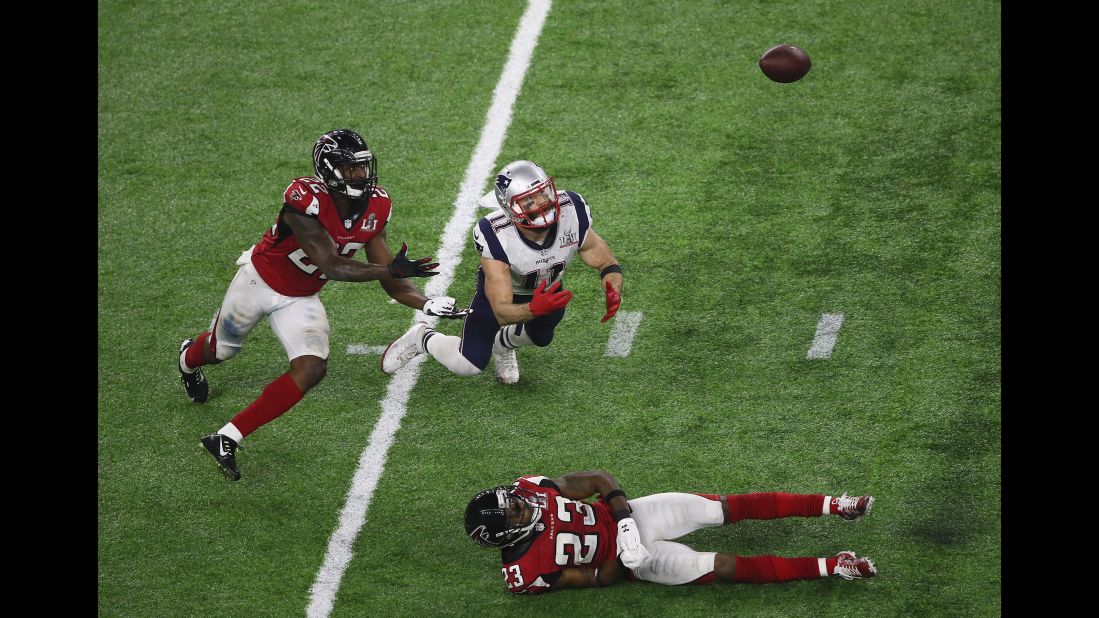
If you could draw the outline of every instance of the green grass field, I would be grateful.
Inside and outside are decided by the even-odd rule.
[[[429,360],[419,377],[336,598],[332,616],[536,615],[751,616],[995,616],[1001,614],[1000,213],[1000,3],[909,0],[766,2],[557,2],[549,13],[497,164],[531,157],[591,205],[594,225],[624,265],[624,310],[644,313],[629,357],[604,357],[609,334],[597,275],[577,260],[565,277],[575,296],[550,348],[520,350],[520,384],[504,388],[488,373],[463,380]],[[219,428],[287,368],[285,354],[264,322],[234,360],[207,370],[212,399],[201,407],[185,399],[173,363],[179,340],[205,330],[236,268],[233,261],[273,223],[289,180],[312,172],[311,144],[324,131],[345,126],[361,131],[379,157],[380,182],[395,199],[389,244],[409,243],[413,256],[434,252],[480,133],[525,2],[424,1],[367,5],[327,2],[143,2],[99,0],[98,437],[98,611],[101,616],[301,616],[389,383],[375,356],[346,354],[350,344],[383,345],[406,330],[413,316],[374,284],[330,283],[321,293],[332,327],[329,376],[290,412],[245,439],[239,484],[224,479],[197,439]],[[872,493],[878,499],[871,517],[853,524],[830,518],[751,522],[693,533],[682,541],[704,552],[819,556],[850,548],[875,560],[880,576],[872,581],[670,587],[642,583],[524,598],[505,593],[497,556],[465,539],[461,511],[474,492],[530,472],[552,475],[595,467],[613,472],[631,497],[664,491]],[[798,44],[812,54],[813,70],[795,84],[773,84],[755,66],[761,52],[778,43]],[[805,359],[822,313],[846,315],[830,360]],[[469,241],[449,293],[465,303],[475,290],[476,256]],[[439,330],[457,335],[460,325],[444,321]]]

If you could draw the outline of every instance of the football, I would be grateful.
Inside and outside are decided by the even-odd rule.
[[[759,67],[766,76],[775,82],[786,83],[794,82],[805,76],[811,68],[811,61],[809,56],[802,48],[787,44],[781,44],[766,50],[759,60]]]

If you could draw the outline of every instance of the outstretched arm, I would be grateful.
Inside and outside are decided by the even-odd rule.
[[[572,298],[572,291],[561,290],[561,282],[557,281],[547,289],[546,285],[549,280],[543,280],[534,291],[532,300],[525,304],[517,304],[513,302],[513,292],[511,282],[511,265],[498,260],[482,257],[481,264],[485,277],[485,294],[488,299],[494,315],[501,326],[522,322],[557,311],[565,307]]]
[[[381,285],[388,295],[404,305],[416,309],[422,309],[428,299],[409,279],[397,279],[389,277],[380,279]],[[365,247],[367,259],[373,264],[382,265],[389,265],[393,260],[393,256],[387,242],[386,231],[384,227]]]
[[[284,213],[283,219],[290,227],[309,260],[314,264],[331,280],[360,282],[365,281],[392,279],[387,265],[362,263],[353,259],[338,255],[335,241],[318,221],[288,208]]]
[[[608,267],[617,266],[618,262],[605,240],[592,229],[588,231],[584,244],[580,250],[579,255],[586,265],[601,272]],[[603,282],[609,282],[616,292],[621,293],[623,282],[621,271],[607,273],[601,277]]]
[[[607,244],[594,230],[590,230],[584,244],[579,253],[580,257],[588,266],[599,270],[602,284],[606,298],[606,304],[607,310],[601,322],[605,322],[616,314],[621,304],[621,296],[623,280],[619,264]]]
[[[481,257],[481,267],[485,276],[485,293],[498,323],[502,326],[530,320],[534,317],[527,304],[517,304],[512,302],[513,298],[511,279],[511,268],[509,264],[498,260]]]

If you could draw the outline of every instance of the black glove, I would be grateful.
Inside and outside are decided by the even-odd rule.
[[[436,271],[431,271],[440,265],[437,263],[428,263],[432,258],[424,258],[414,261],[408,259],[406,255],[407,249],[407,243],[402,243],[402,247],[388,267],[393,278],[428,277],[440,274]]]

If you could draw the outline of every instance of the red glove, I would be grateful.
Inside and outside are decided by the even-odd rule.
[[[605,281],[605,288],[607,312],[605,316],[602,318],[601,323],[604,323],[616,314],[621,304],[621,294],[614,289],[610,281]]]
[[[549,290],[545,289],[547,281],[544,279],[537,289],[535,289],[533,299],[529,302],[528,307],[535,317],[549,314],[565,307],[572,298],[572,292],[567,290],[559,291],[561,285],[560,281],[556,282]]]

